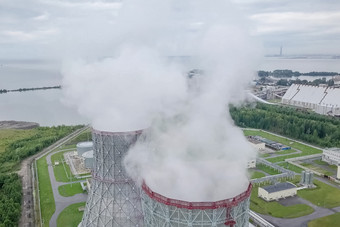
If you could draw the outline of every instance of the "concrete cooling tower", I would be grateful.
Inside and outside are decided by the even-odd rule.
[[[159,227],[163,226],[172,227],[189,227],[187,226],[196,227],[224,227],[228,226],[235,227],[242,227],[249,226],[249,199],[251,192],[252,185],[250,183],[246,191],[233,198],[223,200],[214,202],[190,202],[172,199],[163,196],[153,191],[144,183],[142,186],[142,203],[144,218],[144,227]]]
[[[122,132],[110,132],[98,131],[93,129],[92,134],[94,154],[94,158],[91,188],[87,201],[82,221],[80,224],[81,227],[101,227],[105,226],[116,227],[137,227],[143,226],[143,216],[141,206],[140,190],[127,174],[123,165],[123,159],[130,147],[136,142],[142,131]]]

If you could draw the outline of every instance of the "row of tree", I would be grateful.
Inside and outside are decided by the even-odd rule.
[[[340,74],[336,72],[315,72],[301,73],[297,71],[294,71],[285,69],[283,70],[265,71],[258,71],[258,76],[261,77],[267,77],[271,76],[280,78],[283,77],[290,77],[288,78],[295,76],[293,77],[306,76],[335,76]]]
[[[255,108],[249,106],[239,107],[230,106],[230,113],[236,125],[243,127],[248,127],[266,130],[292,138],[304,141],[324,147],[335,147],[340,146],[340,120],[337,118],[321,115],[315,113],[288,107],[264,104],[262,103],[258,103]]]
[[[41,151],[54,143],[82,126],[58,126],[56,127],[42,127],[31,129],[35,131],[34,135],[24,139],[20,139],[12,141],[7,145],[4,152],[0,154],[0,227],[11,227],[17,226],[21,211],[22,188],[20,179],[17,173],[12,173],[22,160]]]
[[[22,88],[10,90],[4,89],[0,89],[0,95],[1,93],[16,92],[22,92],[29,91],[40,90],[55,89],[61,89],[61,87],[59,84],[58,86],[44,87],[28,88]]]
[[[333,79],[328,80],[327,81],[325,77],[321,79],[317,79],[312,81],[302,80],[298,79],[294,80],[281,79],[276,82],[277,85],[284,86],[289,86],[293,84],[302,84],[307,85],[318,86],[322,84],[324,84],[328,86],[333,86],[335,84]]]

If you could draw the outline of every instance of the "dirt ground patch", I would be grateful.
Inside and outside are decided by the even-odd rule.
[[[30,129],[34,128],[39,127],[39,124],[34,122],[15,121],[0,121],[0,129]]]

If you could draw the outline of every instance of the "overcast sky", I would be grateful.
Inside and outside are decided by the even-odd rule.
[[[123,1],[95,0],[0,0],[0,58],[20,59],[39,58],[60,58],[66,56],[70,57],[75,52],[85,56],[93,54],[106,53],[110,48],[110,39],[114,34],[115,18],[118,14]],[[340,1],[335,0],[232,0],[248,20],[251,34],[257,38],[263,45],[265,54],[278,54],[282,45],[284,54],[335,54],[340,55]]]

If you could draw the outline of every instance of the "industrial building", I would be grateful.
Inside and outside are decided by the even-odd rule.
[[[331,165],[335,165],[339,166],[340,164],[340,148],[331,148],[329,149],[324,149],[323,152],[322,157],[322,161],[324,161]]]
[[[306,85],[294,84],[290,86],[290,87],[282,98],[282,103],[284,104],[310,109],[320,114],[336,116],[340,116],[340,88],[332,87],[327,87]]]
[[[91,186],[84,213],[80,226],[83,227],[109,226],[114,227],[132,227],[143,226],[143,215],[141,205],[140,189],[135,184],[131,178],[127,174],[123,164],[123,159],[131,146],[136,142],[142,131],[122,132],[110,132],[98,131],[93,129],[92,132],[94,156],[93,168]]]
[[[264,138],[260,136],[248,136],[248,140],[258,141],[265,144],[265,146],[275,150],[288,150],[292,148],[290,147],[277,142]]]
[[[82,154],[82,156],[84,159],[84,164],[85,168],[89,169],[93,169],[93,158],[94,160],[93,154],[93,150],[89,150],[91,151],[88,151]]]
[[[301,173],[301,177],[300,184],[309,188],[310,188],[314,187],[313,182],[313,173],[310,171],[302,171]]]
[[[247,136],[247,139],[254,148],[258,151],[264,150],[265,148],[265,143],[256,139],[252,136]]]
[[[247,190],[233,198],[223,200],[214,202],[191,202],[172,199],[159,194],[153,191],[144,183],[142,186],[142,203],[144,218],[144,226],[151,227],[158,226],[179,227],[192,226],[203,227],[214,226],[218,227],[233,226],[249,226],[249,200],[252,187],[250,183]]]
[[[81,142],[76,145],[77,151],[78,156],[81,157],[82,157],[83,154],[88,151],[93,150],[93,142],[91,141],[87,141],[85,142]]]
[[[294,196],[297,194],[297,187],[293,184],[289,182],[284,182],[280,183],[275,183],[277,184],[261,187],[258,188],[258,197],[259,197],[267,201],[279,200],[280,199],[289,197]]]

